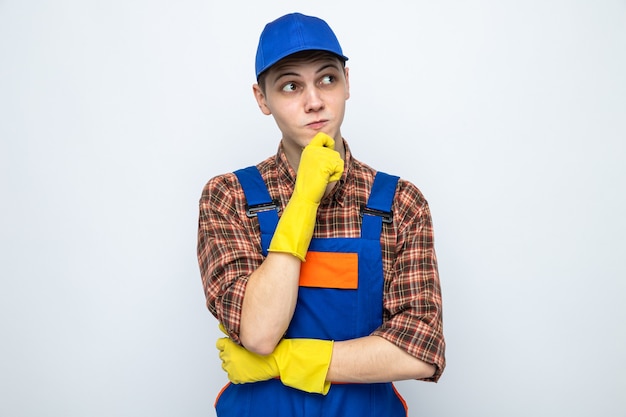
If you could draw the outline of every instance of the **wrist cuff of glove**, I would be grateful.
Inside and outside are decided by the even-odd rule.
[[[312,237],[316,219],[318,204],[310,202],[297,198],[297,196],[293,196],[281,216],[268,249],[271,252],[282,252],[289,253],[297,257],[302,261],[305,261],[305,257]]]
[[[280,371],[280,378],[282,383],[287,386],[306,392],[326,395],[330,389],[331,383],[326,378],[330,364],[334,342],[328,340],[306,339],[286,339],[289,344],[282,347],[286,351],[275,356],[276,361]]]

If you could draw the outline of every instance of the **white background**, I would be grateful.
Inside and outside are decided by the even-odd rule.
[[[219,335],[214,318],[206,310],[195,254],[198,198],[209,177],[258,162],[275,153],[280,135],[271,118],[261,115],[251,93],[256,42],[265,23],[287,12],[299,11],[324,17],[339,36],[351,69],[351,93],[343,130],[357,159],[415,182],[427,196],[433,212],[443,291],[448,367],[439,383],[405,382],[398,384],[414,416],[626,416],[626,365],[626,2],[616,0],[341,2],[336,0],[252,2],[224,1],[34,1],[0,0],[0,416],[17,416],[213,416],[213,400],[225,380],[213,343]]]

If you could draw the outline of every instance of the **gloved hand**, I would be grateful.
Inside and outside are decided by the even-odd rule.
[[[302,151],[294,191],[280,219],[269,247],[268,251],[290,253],[304,261],[313,234],[318,206],[329,183],[340,179],[343,172],[344,163],[338,152],[334,150],[334,139],[320,131]]]
[[[279,377],[284,385],[310,393],[328,394],[331,383],[326,381],[326,377],[332,355],[333,341],[313,339],[282,339],[272,354],[264,356],[252,353],[227,338],[219,338],[215,347],[220,351],[219,355],[222,362],[222,367],[228,374],[229,380],[235,384],[263,381]]]

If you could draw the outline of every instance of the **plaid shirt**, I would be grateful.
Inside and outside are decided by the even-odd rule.
[[[382,337],[420,359],[437,367],[435,375],[427,380],[437,381],[445,367],[445,344],[442,328],[442,303],[430,212],[427,202],[419,190],[411,182],[400,179],[393,204],[393,224],[385,224],[381,236],[384,276],[383,324],[371,334]],[[260,266],[264,259],[261,253],[260,231],[257,219],[247,217],[245,213],[246,202],[243,191],[234,174],[230,173],[212,178],[204,187],[200,202],[198,245],[198,258],[208,309],[225,327],[233,339],[238,342],[241,309],[248,276]],[[360,237],[361,220],[359,210],[367,201],[376,171],[353,158],[346,142],[345,170],[338,185],[320,204],[313,238],[347,237],[354,238]],[[295,174],[280,146],[278,153],[257,165],[273,199],[279,201],[282,210],[289,200],[295,186]]]

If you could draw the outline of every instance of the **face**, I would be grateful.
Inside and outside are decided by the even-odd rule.
[[[318,132],[323,132],[334,138],[336,143],[342,139],[340,129],[345,111],[345,103],[349,96],[349,86],[348,71],[339,59],[329,54],[318,54],[305,59],[287,58],[270,68],[265,76],[265,86],[264,91],[258,84],[253,87],[254,93],[261,111],[267,115],[272,115],[282,133],[283,146],[288,156],[299,156],[302,150]]]

